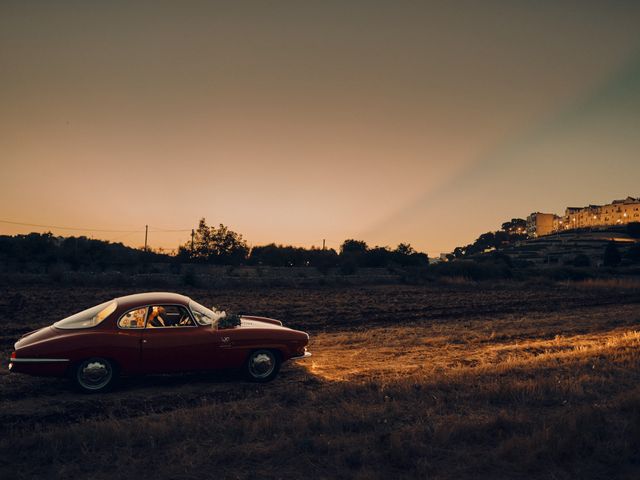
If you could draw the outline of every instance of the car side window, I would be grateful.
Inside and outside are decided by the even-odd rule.
[[[147,316],[146,328],[168,328],[191,327],[196,326],[193,320],[189,314],[186,308],[176,305],[155,305],[150,307]]]
[[[61,329],[82,329],[95,327],[112,314],[117,308],[117,301],[110,301],[93,307],[54,323],[54,327]]]
[[[133,310],[127,312],[121,316],[118,322],[118,327],[125,329],[137,329],[144,328],[147,310],[147,307],[137,309]]]

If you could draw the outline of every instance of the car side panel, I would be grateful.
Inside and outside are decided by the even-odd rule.
[[[278,326],[281,322],[260,317],[242,317],[247,320],[262,322],[261,328],[241,327],[218,330],[203,326],[183,328],[151,329],[118,329],[116,321],[132,305],[122,306],[98,327],[79,330],[62,330],[51,326],[43,328],[21,338],[16,344],[17,358],[66,359],[70,362],[34,363],[12,363],[12,371],[37,375],[63,376],[69,369],[82,360],[92,357],[104,357],[114,361],[122,374],[166,373],[186,371],[211,370],[242,367],[251,351],[258,349],[271,349],[277,351],[283,361],[295,356],[300,356],[308,342],[308,334],[285,328],[265,328],[264,323]]]
[[[140,343],[141,335],[139,331],[116,331],[96,329],[74,330],[16,350],[19,358],[60,358],[69,359],[69,363],[54,365],[46,363],[36,364],[29,364],[28,371],[23,370],[23,364],[15,363],[12,371],[28,373],[36,375],[64,374],[69,367],[84,359],[92,357],[102,357],[115,361],[122,374],[129,374],[140,373]]]
[[[218,360],[219,336],[215,335],[215,331],[208,327],[180,327],[176,328],[153,328],[144,330],[142,340],[142,367],[145,373],[164,373],[212,370],[218,367]]]
[[[294,356],[292,353],[295,347],[299,342],[297,340],[290,338],[292,331],[287,331],[273,330],[261,328],[257,329],[245,328],[231,328],[217,331],[224,337],[226,337],[230,340],[223,342],[221,349],[221,363],[226,368],[238,368],[242,366],[248,357],[251,351],[259,349],[269,349],[279,352],[282,361],[286,360]]]

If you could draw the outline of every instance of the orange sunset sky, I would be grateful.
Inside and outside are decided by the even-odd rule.
[[[83,234],[136,246],[143,245],[145,224],[150,225],[150,246],[172,248],[188,239],[189,233],[158,230],[189,230],[204,216],[210,224],[223,223],[243,234],[250,244],[282,243],[336,247],[346,238],[360,238],[372,245],[394,245],[405,241],[433,256],[470,242],[482,232],[498,228],[503,221],[537,211],[563,212],[565,206],[600,203],[640,193],[640,1],[497,1],[389,2],[347,1],[167,2],[0,2],[0,221],[110,231],[66,230],[0,223],[0,235],[50,230],[61,235]]]

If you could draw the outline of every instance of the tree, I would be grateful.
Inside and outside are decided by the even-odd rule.
[[[453,256],[458,259],[474,255],[507,247],[519,241],[527,239],[526,228],[526,220],[518,218],[514,218],[509,221],[502,223],[500,231],[482,233],[472,244],[464,246],[456,247],[453,252]]]
[[[213,252],[214,257],[226,263],[239,263],[248,257],[249,250],[248,246],[242,235],[231,230],[223,224],[219,224],[217,229],[211,227],[211,233]]]
[[[330,268],[337,266],[338,260],[338,256],[335,250],[331,249],[323,249],[315,248],[307,249],[300,247],[277,245],[273,243],[266,245],[253,247],[248,258],[248,263],[252,265],[285,266],[300,266],[315,267],[325,272]]]
[[[410,244],[400,243],[394,251],[392,252],[394,260],[399,264],[403,266],[428,266],[429,262],[427,254],[417,252]]]
[[[526,234],[527,224],[526,220],[519,218],[514,218],[509,221],[505,222],[501,225],[501,229],[506,232],[512,234]]]
[[[453,257],[456,258],[460,258],[464,257],[466,253],[466,249],[463,247],[456,247],[453,251]]]
[[[0,236],[0,259],[4,259],[6,265],[15,268],[20,264],[27,262],[41,265],[47,270],[55,265],[62,270],[69,267],[73,270],[102,270],[116,266],[120,269],[134,267],[143,261],[152,259],[157,262],[167,262],[171,260],[168,256],[151,252],[145,252],[125,246],[121,243],[111,243],[107,241],[92,239],[83,236],[77,237],[57,237],[49,233],[31,233],[26,235],[6,236]]]
[[[340,248],[340,254],[356,253],[364,253],[368,250],[368,246],[366,242],[358,240],[350,239],[346,239],[343,243]]]
[[[249,253],[249,249],[247,244],[240,234],[231,230],[223,224],[219,224],[218,228],[207,226],[205,218],[201,218],[198,226],[194,233],[193,243],[190,241],[180,247],[180,256],[187,256],[192,259],[205,262],[224,264],[236,264],[240,263],[246,259]]]
[[[363,257],[362,262],[362,266],[370,267],[375,268],[384,267],[389,265],[395,256],[395,253],[390,251],[388,248],[376,246],[376,247],[369,249]]]
[[[195,231],[192,244],[193,248],[191,254],[192,259],[206,260],[210,258],[213,250],[212,245],[212,239],[211,230],[206,223],[205,218],[201,218],[198,226]]]
[[[617,245],[613,242],[609,242],[605,248],[603,258],[603,264],[606,266],[614,267],[618,265],[621,261],[621,257]]]
[[[415,250],[410,244],[400,243],[397,247],[395,251],[396,254],[409,256],[415,254],[416,252]]]

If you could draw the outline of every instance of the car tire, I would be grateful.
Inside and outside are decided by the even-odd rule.
[[[244,375],[246,379],[252,382],[264,383],[273,380],[279,372],[281,362],[279,354],[275,351],[266,349],[252,351],[247,359],[244,366]]]
[[[78,363],[73,372],[73,378],[79,390],[86,393],[97,393],[109,391],[115,384],[118,376],[116,365],[111,361],[107,359],[98,357],[92,357],[84,360]]]

